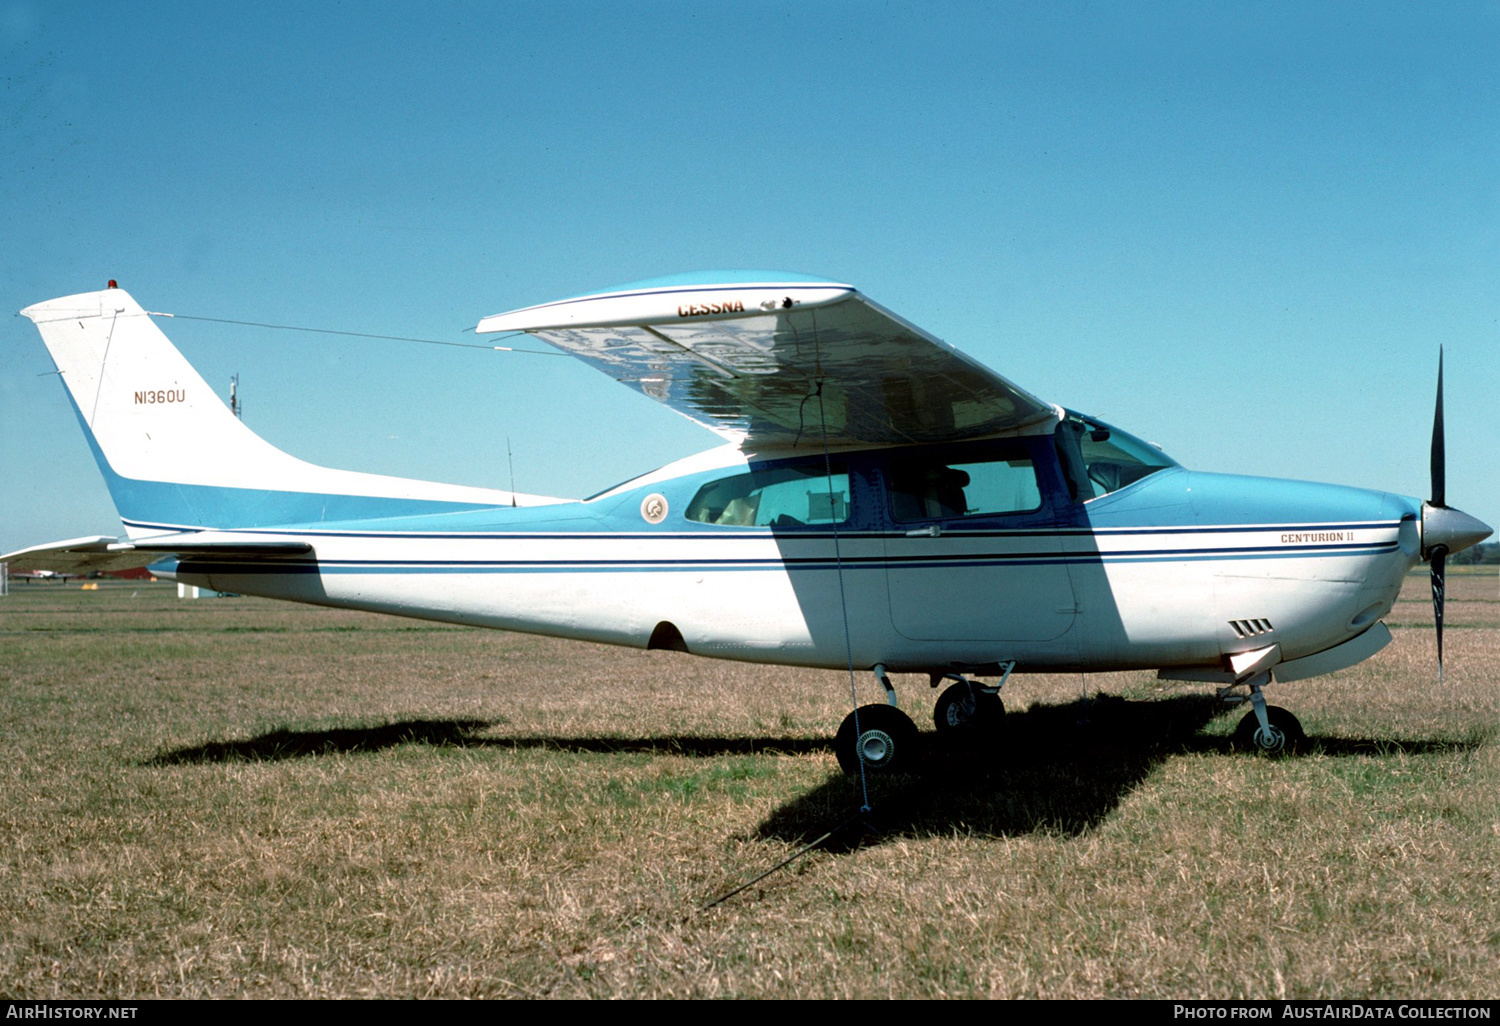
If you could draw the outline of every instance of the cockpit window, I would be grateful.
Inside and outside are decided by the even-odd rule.
[[[990,455],[977,458],[944,460],[938,455],[900,456],[892,459],[890,476],[891,512],[896,521],[903,522],[960,517],[990,516],[1038,510],[1041,505],[1041,495],[1033,462],[1024,452]]]
[[[1056,430],[1055,443],[1071,496],[1075,502],[1085,502],[1127,486],[1159,470],[1179,465],[1157,447],[1107,424],[1069,411]]]
[[[754,527],[789,527],[836,524],[847,521],[849,514],[849,478],[846,470],[835,463],[830,476],[822,462],[739,474],[712,482],[701,487],[688,506],[685,516],[688,521],[725,526]]]

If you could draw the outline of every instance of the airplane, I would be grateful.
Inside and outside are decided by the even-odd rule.
[[[10,578],[23,580],[28,582],[32,580],[55,581],[65,581],[81,576],[76,574],[63,573],[46,569],[38,569],[29,571],[11,572],[7,574]]]
[[[1295,715],[1264,700],[1268,685],[1328,674],[1367,659],[1392,640],[1384,623],[1409,569],[1430,563],[1440,662],[1445,558],[1488,537],[1491,527],[1445,504],[1441,356],[1429,501],[1352,487],[1191,471],[1127,431],[1040,399],[841,282],[785,272],[704,272],[641,282],[482,318],[476,332],[531,334],[719,434],[724,443],[578,501],[313,466],[272,446],[235,418],[131,295],[114,286],[27,307],[53,359],[128,534],[53,542],[0,557],[15,566],[76,572],[161,564],[179,581],[209,589],[698,656],[841,670],[873,674],[886,700],[855,706],[835,735],[834,751],[847,774],[894,772],[911,765],[919,731],[898,703],[891,674],[925,674],[938,695],[932,717],[938,734],[953,740],[995,737],[1005,714],[1000,691],[1013,673],[1157,670],[1159,678],[1213,684],[1227,701],[1250,703],[1234,736],[1244,748],[1274,755],[1295,749],[1306,737]]]

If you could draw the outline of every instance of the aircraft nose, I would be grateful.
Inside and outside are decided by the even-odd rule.
[[[1422,509],[1422,545],[1425,553],[1430,553],[1442,545],[1450,554],[1459,552],[1474,545],[1488,537],[1494,529],[1476,518],[1456,509],[1424,503]]]

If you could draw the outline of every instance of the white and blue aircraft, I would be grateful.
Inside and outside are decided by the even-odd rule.
[[[127,539],[91,536],[0,556],[16,569],[110,570],[174,560],[177,580],[211,589],[598,642],[746,661],[873,672],[888,700],[853,710],[834,743],[844,770],[891,770],[909,761],[917,728],[897,707],[890,673],[922,673],[951,683],[935,704],[938,731],[974,734],[1001,721],[1000,687],[1013,672],[1157,669],[1161,678],[1206,682],[1251,705],[1238,734],[1247,747],[1279,753],[1303,737],[1295,716],[1264,701],[1265,686],[1333,672],[1368,658],[1392,640],[1383,620],[1416,562],[1431,562],[1440,656],[1444,558],[1489,536],[1489,526],[1444,505],[1440,365],[1430,501],[1357,488],[1196,472],[1116,427],[1043,401],[870,300],[849,285],[785,272],[711,272],[649,281],[484,318],[476,330],[533,334],[723,436],[726,444],[578,501],[328,469],[299,460],[262,440],[232,414],[129,294],[113,287],[27,307],[51,353],[127,531]]]

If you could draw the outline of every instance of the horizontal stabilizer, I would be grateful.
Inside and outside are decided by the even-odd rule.
[[[85,574],[93,572],[116,572],[148,566],[167,559],[210,556],[216,559],[258,561],[305,557],[313,552],[312,544],[292,541],[257,541],[205,539],[187,535],[178,537],[155,538],[148,542],[129,542],[110,536],[91,536],[26,548],[0,557],[11,572],[24,573],[43,571],[72,574]]]

